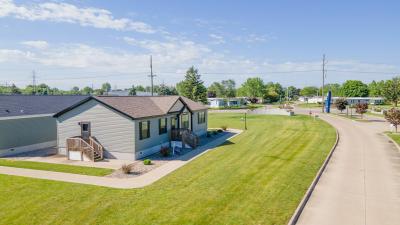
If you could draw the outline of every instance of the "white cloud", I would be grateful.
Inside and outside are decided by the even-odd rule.
[[[21,44],[29,47],[40,49],[46,49],[48,47],[48,43],[46,41],[42,41],[36,40],[38,41],[27,41],[21,42]]]
[[[214,40],[211,42],[214,44],[224,44],[225,42],[225,41],[224,37],[216,34],[210,34],[209,37]]]
[[[88,7],[90,8],[79,8],[74,5],[66,3],[50,2],[25,5],[17,5],[11,0],[0,0],[0,17],[4,17],[9,16],[24,20],[35,21],[46,21],[61,22],[79,24],[82,26],[87,26],[99,28],[130,31],[129,30],[145,33],[153,33],[156,31],[149,25],[140,21],[133,21],[127,18],[115,19],[110,11],[103,9]]]
[[[263,35],[251,34],[243,36],[238,36],[232,39],[239,42],[254,43],[260,43],[265,42],[276,39],[276,37],[272,35]]]
[[[143,40],[139,40],[129,37],[124,37],[123,40],[127,43],[131,45],[139,47],[146,50],[150,53],[157,56],[162,60],[166,62],[177,63],[189,62],[193,60],[200,59],[206,54],[211,52],[211,50],[205,46],[189,41],[176,38],[169,37],[167,41]]]

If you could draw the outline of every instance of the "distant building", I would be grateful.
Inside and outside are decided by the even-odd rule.
[[[233,107],[240,107],[246,105],[247,100],[246,99],[245,97],[235,97],[233,98],[207,98],[208,107],[211,108],[221,108],[228,107],[226,108]]]
[[[365,103],[375,105],[379,105],[384,104],[384,98],[382,97],[345,97],[346,101],[351,105],[360,103],[363,104]],[[336,99],[337,99],[342,97],[333,97],[332,99],[334,103]]]

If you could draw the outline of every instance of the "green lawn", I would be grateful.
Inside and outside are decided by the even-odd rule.
[[[387,132],[386,134],[394,141],[398,144],[400,145],[400,135],[399,133]]]
[[[24,161],[4,159],[0,159],[0,166],[3,166],[14,167],[31,169],[42,170],[60,172],[64,172],[68,173],[88,175],[95,176],[104,176],[112,173],[114,171],[111,169],[101,168],[89,167],[69,165],[60,164],[46,163],[40,162]]]
[[[300,103],[296,105],[297,107],[302,108],[322,108],[322,104],[314,103]]]
[[[286,224],[304,195],[335,141],[335,130],[328,124],[320,120],[314,120],[306,116],[298,116],[290,117],[282,116],[248,115],[248,130],[221,146],[203,155],[151,185],[141,189],[124,190],[11,176],[0,175],[0,224],[128,224],[239,224]],[[226,125],[232,128],[243,128],[243,122],[240,114],[209,114],[209,127],[218,127]]]

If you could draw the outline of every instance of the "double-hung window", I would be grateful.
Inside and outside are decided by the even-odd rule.
[[[198,115],[198,124],[202,124],[205,123],[206,119],[205,112],[199,112]]]
[[[159,119],[159,134],[162,134],[167,133],[167,118],[163,118]]]
[[[146,139],[150,137],[150,121],[142,121],[140,122],[139,123],[139,139],[141,140]]]

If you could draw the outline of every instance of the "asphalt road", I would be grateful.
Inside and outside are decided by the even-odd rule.
[[[397,148],[381,133],[389,128],[389,124],[382,119],[370,117],[370,122],[359,122],[337,116],[331,116],[319,114],[320,117],[328,122],[338,129],[340,138],[338,145],[328,165],[301,215],[297,224],[312,225],[391,225],[400,224],[400,154]],[[296,113],[308,113],[308,111],[299,109]]]

